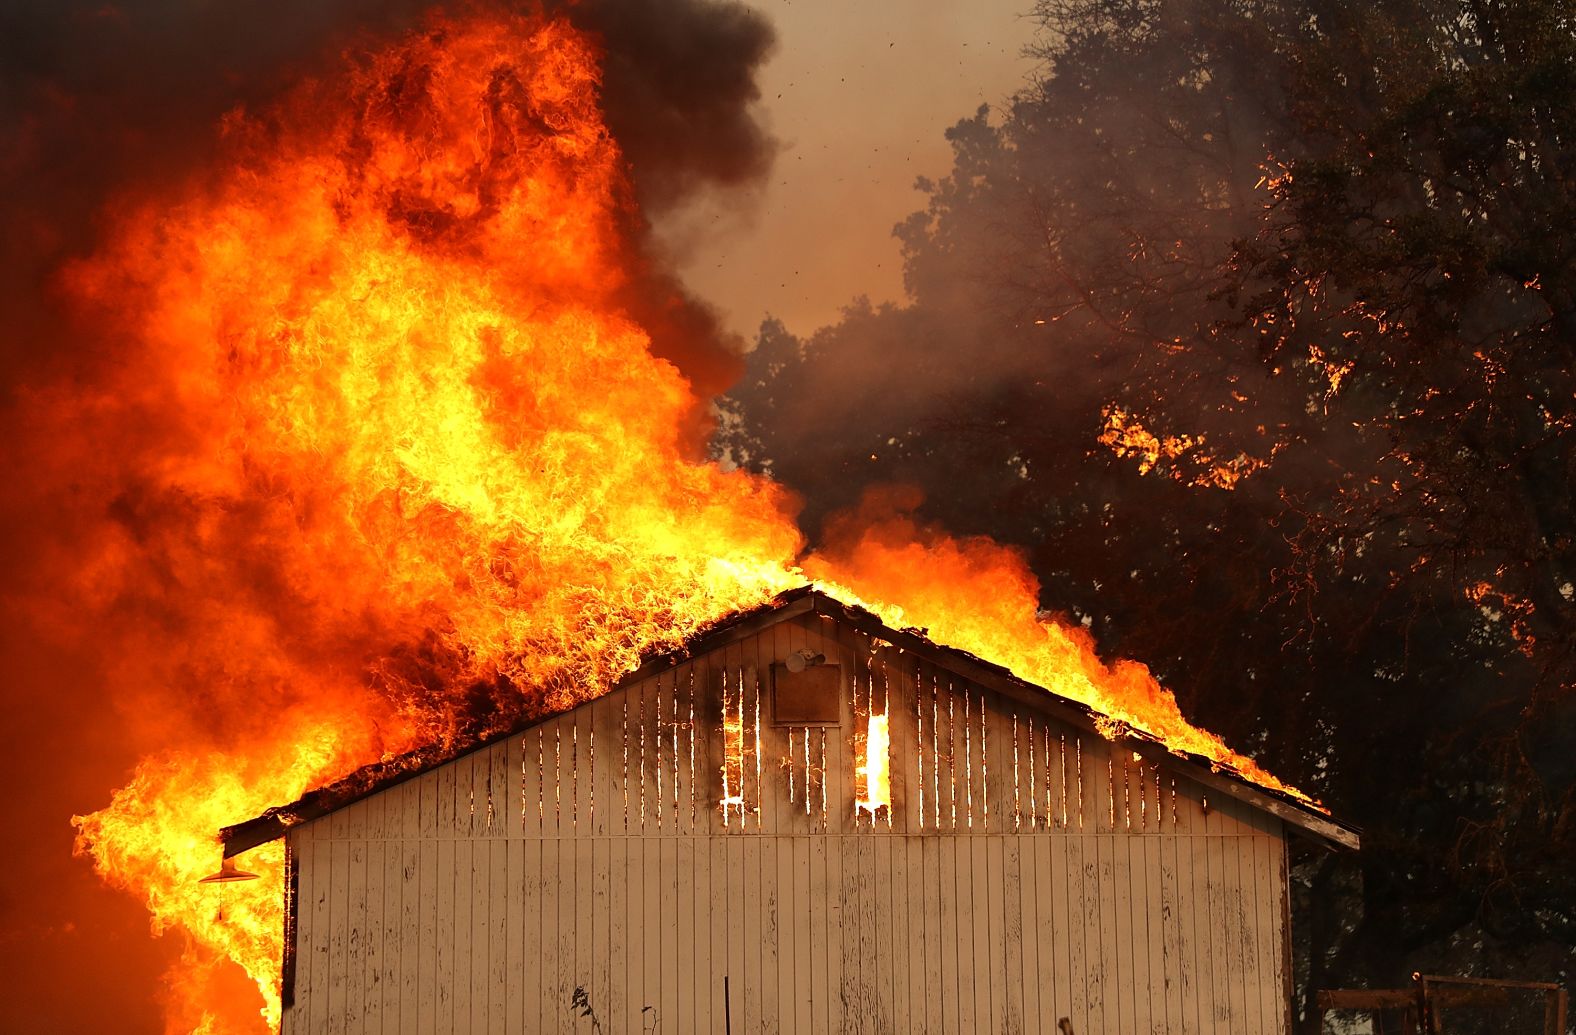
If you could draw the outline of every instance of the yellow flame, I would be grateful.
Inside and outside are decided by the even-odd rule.
[[[890,736],[889,719],[887,714],[872,714],[868,718],[863,758],[857,769],[858,774],[864,776],[864,794],[857,802],[857,807],[874,815],[882,807],[891,807],[890,765]]]

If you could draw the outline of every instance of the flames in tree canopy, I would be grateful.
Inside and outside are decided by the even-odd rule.
[[[72,587],[103,610],[157,582],[191,598],[198,619],[155,624],[125,657],[123,677],[202,689],[201,721],[145,761],[103,810],[80,819],[80,844],[106,879],[145,898],[157,928],[184,930],[200,959],[233,958],[258,983],[269,1022],[278,1023],[282,848],[270,845],[245,860],[266,879],[216,892],[195,882],[218,863],[213,831],[369,763],[423,745],[487,731],[603,692],[639,658],[811,577],[896,624],[913,625],[1114,717],[1278,787],[1275,779],[1189,723],[1140,664],[1099,662],[1084,631],[1036,616],[1038,588],[1017,554],[988,542],[955,540],[880,499],[842,520],[819,551],[804,557],[789,498],[771,482],[707,462],[699,435],[708,403],[620,305],[639,260],[630,230],[639,224],[620,151],[602,121],[597,43],[559,18],[474,12],[437,18],[400,41],[347,54],[342,71],[301,85],[275,106],[225,118],[223,160],[170,198],[117,207],[110,243],[63,273],[65,288],[117,344],[112,378],[40,392],[28,403],[84,467],[133,465],[139,491],[116,499],[119,533],[83,548]],[[206,1007],[201,981],[187,982],[181,1022],[215,1031],[232,1023]]]

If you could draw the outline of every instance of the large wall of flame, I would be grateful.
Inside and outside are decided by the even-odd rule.
[[[228,727],[233,710],[267,718],[228,751],[168,749],[149,756],[108,808],[83,819],[83,843],[107,877],[146,896],[158,924],[177,924],[249,969],[271,1000],[277,976],[277,858],[250,861],[271,879],[229,893],[222,918],[192,882],[213,864],[211,830],[370,760],[598,692],[653,645],[674,644],[706,622],[787,586],[798,537],[773,485],[695,459],[686,432],[702,402],[618,302],[636,263],[624,232],[632,203],[620,156],[598,109],[598,54],[588,38],[558,19],[477,16],[439,21],[395,46],[360,56],[346,73],[306,83],[264,118],[238,113],[227,119],[226,166],[179,201],[121,213],[113,245],[66,271],[68,288],[129,343],[116,381],[69,401],[83,421],[162,416],[168,441],[140,480],[154,498],[126,502],[193,570],[177,569],[213,606],[182,634],[228,702],[213,717]],[[136,595],[126,581],[147,577],[129,534],[98,543],[87,565],[106,601]],[[252,607],[257,581],[330,653],[355,645],[339,666],[319,667],[266,608]]]

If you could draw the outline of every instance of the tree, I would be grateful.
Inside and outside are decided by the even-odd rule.
[[[1458,613],[1453,637],[1435,650],[1490,674],[1460,728],[1433,732],[1430,747],[1462,753],[1461,760],[1424,756],[1453,807],[1457,835],[1444,855],[1462,891],[1452,918],[1473,922],[1508,943],[1576,942],[1569,862],[1576,851],[1576,609],[1572,588],[1576,578],[1576,267],[1567,228],[1576,212],[1570,173],[1576,155],[1576,37],[1567,3],[1436,3],[1331,11],[1317,35],[1288,49],[1301,152],[1270,179],[1270,207],[1255,234],[1241,241],[1230,264],[1229,289],[1241,316],[1230,328],[1274,364],[1305,354],[1328,378],[1321,403],[1336,418],[1355,410],[1365,463],[1344,472],[1330,491],[1299,501],[1297,556],[1285,589],[1320,612],[1322,587],[1345,577],[1363,577],[1394,612],[1398,635]]]

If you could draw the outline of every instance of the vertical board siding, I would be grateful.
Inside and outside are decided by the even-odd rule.
[[[1055,1033],[1064,1018],[1077,1034],[1286,1032],[1284,834],[1280,822],[1132,751],[1071,727],[816,613],[778,623],[292,830],[287,835],[299,867],[295,995],[284,1021],[287,1033],[712,1033]],[[844,675],[840,726],[775,726],[771,665],[804,647],[822,653]],[[869,806],[870,718],[887,716],[890,801]]]

